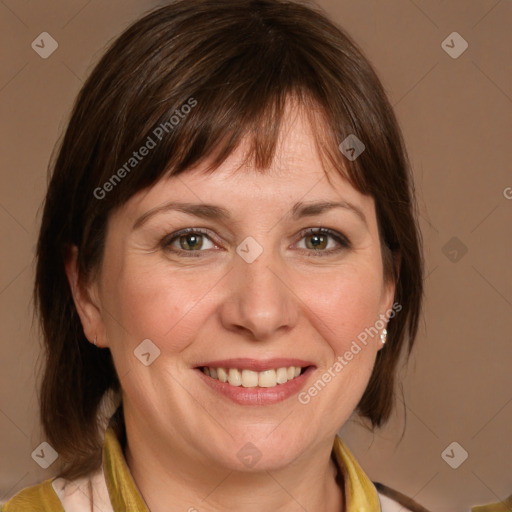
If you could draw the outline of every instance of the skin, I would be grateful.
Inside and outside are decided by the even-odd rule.
[[[353,412],[368,383],[377,353],[383,346],[376,335],[328,385],[305,406],[294,396],[276,404],[250,406],[237,404],[211,390],[193,369],[199,361],[243,357],[295,357],[314,362],[316,369],[302,390],[306,390],[332,366],[337,356],[344,354],[358,334],[378,320],[393,304],[395,285],[384,280],[374,200],[356,191],[335,169],[328,169],[332,184],[328,182],[308,123],[299,110],[289,107],[280,136],[276,158],[265,174],[242,162],[248,146],[244,143],[210,176],[203,172],[207,163],[170,179],[164,179],[133,197],[109,218],[104,257],[98,277],[86,286],[79,282],[76,270],[76,250],[65,266],[86,337],[111,350],[122,386],[127,438],[126,460],[138,487],[152,512],[237,510],[245,512],[313,510],[344,511],[344,494],[335,481],[335,467],[330,458],[334,437]],[[171,200],[214,204],[229,209],[231,220],[203,219],[173,210],[155,215],[136,230],[131,229],[139,216]],[[342,199],[362,210],[366,223],[350,209],[337,208],[295,221],[285,216],[297,201],[338,201]],[[165,249],[159,244],[164,237],[184,228],[204,228],[210,233],[191,249],[186,246],[187,238],[176,239]],[[329,236],[314,250],[315,235],[303,235],[304,228],[328,227],[350,239],[350,247],[343,247]],[[236,247],[249,235],[263,247],[262,255],[249,264],[236,253]],[[147,367],[134,356],[133,350],[147,338],[160,348],[160,356]],[[263,454],[256,465],[249,469],[237,458],[237,451],[249,441]]]

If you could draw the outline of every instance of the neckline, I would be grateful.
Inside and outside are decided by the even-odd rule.
[[[127,510],[136,510],[140,512],[150,512],[132,476],[125,457],[126,444],[127,440],[122,405],[120,405],[110,420],[105,435],[102,457],[105,479],[114,512],[123,512]],[[334,439],[331,457],[335,464],[337,469],[336,481],[343,491],[345,501],[344,506],[345,512],[358,512],[362,510],[366,512],[380,512],[381,508],[376,488],[360,466],[353,455],[337,434]]]

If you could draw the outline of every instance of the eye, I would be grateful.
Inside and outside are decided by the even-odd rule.
[[[199,228],[187,228],[166,236],[161,240],[160,245],[164,250],[188,256],[198,257],[207,250],[219,247],[212,240],[210,236],[206,230]],[[326,228],[309,228],[300,233],[301,238],[298,247],[300,251],[308,255],[321,256],[326,256],[351,247],[351,244],[347,237],[333,230]],[[305,243],[301,248],[300,243],[305,239]]]
[[[306,240],[305,246],[299,248],[309,253],[314,252],[322,253],[317,255],[332,254],[351,247],[350,241],[343,235],[327,228],[309,228],[301,233],[302,239],[299,241]]]
[[[162,248],[176,252],[201,252],[207,249],[211,249],[215,247],[215,245],[211,240],[206,231],[199,228],[187,228],[166,236],[161,242]]]

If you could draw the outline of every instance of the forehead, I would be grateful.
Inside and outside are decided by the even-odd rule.
[[[172,201],[179,200],[194,203],[222,204],[226,209],[251,209],[254,213],[266,211],[271,208],[276,210],[287,209],[297,202],[308,203],[314,201],[346,201],[356,205],[367,216],[372,214],[373,199],[358,192],[344,176],[321,156],[317,143],[317,124],[311,124],[311,117],[291,103],[285,111],[280,128],[275,153],[270,165],[264,169],[255,168],[252,157],[252,140],[250,136],[245,137],[237,148],[217,168],[211,169],[212,157],[176,176],[162,178],[151,187],[138,193],[129,200],[118,213],[123,219],[134,221],[146,212]]]

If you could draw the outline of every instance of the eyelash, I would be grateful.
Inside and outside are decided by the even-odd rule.
[[[309,228],[301,231],[299,241],[308,236],[319,235],[327,235],[336,241],[340,247],[333,249],[316,251],[312,249],[299,249],[300,252],[309,256],[322,257],[332,255],[346,249],[351,249],[351,243],[347,237],[333,230],[326,228]],[[207,230],[200,228],[187,228],[177,232],[167,235],[161,240],[160,245],[164,249],[186,257],[201,257],[201,254],[208,250],[196,250],[188,251],[174,248],[170,249],[171,244],[182,236],[188,234],[199,234],[207,237],[212,243],[216,245],[209,235]]]

